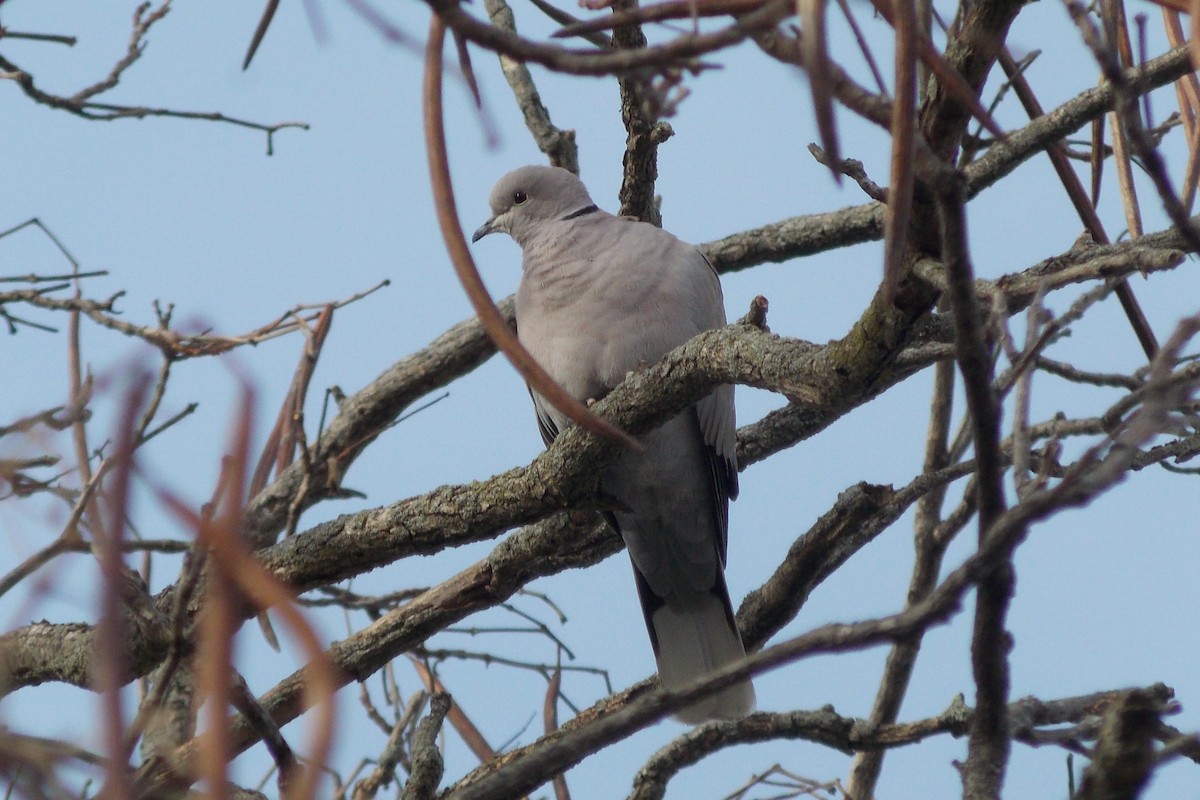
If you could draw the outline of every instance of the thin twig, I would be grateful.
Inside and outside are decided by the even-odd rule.
[[[887,94],[887,87],[881,71],[851,10],[847,0],[837,0],[840,9],[853,34],[870,72],[875,82],[878,91],[882,96]]]
[[[981,549],[987,533],[1005,511],[1002,483],[1003,468],[999,445],[1000,423],[996,397],[992,388],[991,359],[973,287],[973,272],[966,238],[965,197],[948,193],[938,197],[938,214],[942,230],[942,255],[946,268],[950,302],[955,322],[955,349],[973,429],[973,439],[977,464],[976,483]],[[976,690],[977,710],[972,721],[964,777],[964,795],[969,798],[998,798],[1009,753],[1006,708],[1009,685],[1005,620],[1012,593],[1012,564],[1006,559],[998,559],[981,579],[976,592],[976,609],[971,651]]]
[[[1104,244],[1110,241],[1098,216],[1076,173],[1071,167],[1060,144],[1052,143],[1045,150],[1069,197],[1092,237],[1098,243]],[[1153,358],[1158,348],[1157,340],[1137,301],[1128,285],[1123,282],[1115,289],[1124,310],[1148,358]],[[1035,119],[1045,114],[1027,82],[1006,50],[1002,48],[997,59],[1011,81],[1017,94],[1031,119]]]
[[[817,161],[854,180],[863,191],[874,200],[885,204],[888,199],[888,191],[874,182],[866,173],[863,163],[856,159],[842,159],[836,162],[832,161],[829,155],[821,147],[814,143],[810,143],[807,148]]]

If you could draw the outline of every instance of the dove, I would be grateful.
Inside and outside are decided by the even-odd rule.
[[[494,232],[507,232],[523,250],[522,273],[516,298],[517,333],[522,344],[557,382],[581,402],[601,399],[631,371],[652,363],[699,333],[725,325],[723,297],[716,271],[697,248],[652,225],[612,215],[598,208],[577,175],[557,167],[525,166],[499,179],[488,199],[492,216],[472,235],[473,243]],[[727,548],[728,504],[738,493],[733,386],[723,385],[642,438],[643,452],[626,451],[600,475],[601,492],[616,501],[604,517],[621,534],[632,562],[635,582],[663,686],[672,691],[745,655],[724,575]],[[682,710],[676,717],[687,723],[741,718],[753,710],[756,694],[746,679]],[[565,416],[530,389],[542,438],[547,447],[569,422]]]

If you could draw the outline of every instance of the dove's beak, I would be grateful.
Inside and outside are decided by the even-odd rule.
[[[477,242],[485,236],[495,231],[495,225],[496,219],[494,216],[476,230],[472,236],[472,243]]]

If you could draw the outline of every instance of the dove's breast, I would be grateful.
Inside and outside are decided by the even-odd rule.
[[[696,250],[658,228],[605,215],[589,224],[549,225],[545,235],[525,246],[523,276],[516,298],[519,338],[548,372],[574,396],[582,400],[600,397],[640,365],[655,362],[673,348],[713,325],[714,314],[724,319],[716,277]]]

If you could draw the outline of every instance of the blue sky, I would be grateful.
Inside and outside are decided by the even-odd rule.
[[[420,124],[420,52],[388,43],[339,0],[314,0],[326,24],[318,42],[300,1],[284,3],[249,72],[239,66],[260,7],[224,0],[178,4],[151,35],[144,56],[106,100],[222,113],[263,122],[305,120],[312,129],[280,131],[270,158],[261,133],[227,125],[166,119],[89,122],[30,103],[10,84],[0,84],[6,153],[0,229],[39,216],[88,269],[110,270],[87,285],[95,297],[126,290],[119,306],[129,319],[149,324],[153,299],[176,303],[176,320],[226,333],[246,332],[294,305],[342,298],[390,278],[391,286],[338,313],[313,383],[313,403],[328,384],[352,391],[471,312],[449,266],[433,217]],[[1199,503],[1191,480],[1151,468],[1091,505],[1037,526],[1017,556],[1019,584],[1011,615],[1013,696],[1059,697],[1162,680],[1175,687],[1185,710],[1171,722],[1186,731],[1200,727],[1200,645],[1195,634]],[[659,162],[664,224],[682,238],[699,243],[785,218],[865,202],[854,184],[836,185],[805,149],[816,138],[804,76],[745,46],[715,59],[725,66],[692,79]],[[903,485],[919,472],[931,374],[921,374],[793,449],[746,471],[732,512],[729,581],[735,599],[763,581],[790,545],[848,486],[860,480]],[[300,526],[527,463],[541,448],[527,394],[508,364],[496,358],[452,386],[447,399],[388,432],[355,463],[345,482],[369,498],[321,505]],[[197,504],[210,494],[242,376],[250,376],[261,400],[260,442],[291,378],[302,340],[292,337],[176,369],[165,411],[199,399],[198,414],[166,434],[145,455],[153,475]],[[880,245],[873,244],[729,275],[723,280],[729,317],[740,316],[757,293],[769,297],[772,330],[819,343],[843,335],[868,301],[880,276]],[[973,253],[980,276],[997,277],[1069,249],[1081,228],[1045,159],[1035,159],[969,206]],[[585,665],[606,665],[618,689],[654,670],[624,555],[595,567],[537,582],[570,617],[557,631]],[[79,35],[76,48],[6,41],[3,51],[50,91],[69,94],[101,78],[124,50],[132,5],[7,0],[2,19],[8,29]],[[447,82],[447,134],[462,226],[471,231],[487,217],[486,196],[494,180],[515,165],[541,162],[492,56],[476,50],[475,65],[498,143],[493,146],[461,83]],[[902,606],[911,560],[911,520],[904,518],[818,589],[785,634],[892,612]],[[577,130],[583,177],[600,205],[615,211],[624,138],[613,79],[562,79],[533,69],[556,125]],[[835,707],[843,714],[869,714],[885,650],[806,660],[760,680],[764,709]],[[533,741],[543,681],[529,674],[450,664],[443,679],[493,743]],[[1028,75],[1047,109],[1095,83],[1096,70],[1059,4],[1031,3],[1009,35],[1014,51],[1047,50]],[[817,745],[790,742],[728,751],[677,778],[670,797],[721,797],[775,762],[817,780],[844,777],[849,759]],[[27,330],[0,345],[0,423],[62,401],[66,397],[65,338]],[[937,714],[961,691],[971,703],[968,608],[954,624],[928,634],[903,719]],[[40,573],[40,594],[0,598],[5,630],[43,616],[57,622],[95,619],[90,557],[72,555]],[[955,794],[966,742],[944,739],[889,755],[879,792],[890,800]],[[1113,299],[1094,309],[1050,355],[1097,370],[1132,370],[1141,354]],[[46,736],[81,731],[99,711],[98,700],[85,692],[45,686],[4,699],[0,721],[19,730]],[[568,775],[576,799],[620,796],[645,758],[685,729],[668,721],[586,761]],[[1171,274],[1131,281],[1161,339],[1197,304],[1199,280],[1191,260]],[[387,591],[444,578],[490,551],[490,542],[391,566],[354,581],[361,591]],[[1015,746],[1007,787],[1011,796],[1066,796],[1063,752]],[[4,508],[0,525],[9,567],[50,540],[63,513],[31,505]],[[1034,416],[1100,414],[1117,395],[1038,378]],[[0,274],[63,272],[67,266],[44,238],[27,231],[0,241]],[[150,358],[144,346],[88,325],[83,339],[86,358],[102,379]],[[342,691],[337,769],[348,772],[360,755],[377,755],[384,738],[361,724],[353,688]],[[844,155],[861,159],[879,184],[887,181],[888,138],[843,112],[839,117]],[[239,638],[252,688],[261,693],[296,667],[295,654],[271,655],[251,625]],[[520,251],[500,236],[472,248],[497,298],[516,288]],[[444,634],[440,646],[495,649],[553,661],[547,643]],[[1195,796],[1195,772],[1180,764],[1164,772],[1150,797]],[[783,403],[777,396],[741,389],[737,409],[742,425]],[[135,516],[147,536],[179,533],[142,494]],[[422,4],[386,10],[418,42],[429,20]],[[448,733],[447,782],[475,766],[454,733]],[[565,690],[581,706],[604,692],[598,679],[572,675]],[[1114,236],[1125,227],[1114,184],[1108,184],[1100,213]],[[866,75],[852,42],[840,35],[832,53],[855,74]],[[239,762],[239,779],[252,783],[268,763],[260,747]],[[517,1],[518,24],[531,35],[549,31],[532,8]],[[116,391],[111,382],[99,401],[96,432],[109,429]],[[1147,231],[1166,226],[1147,184],[1142,187]],[[317,623],[330,640],[346,633],[341,617],[329,614]],[[1183,171],[1179,131],[1166,148],[1176,175]],[[395,670],[406,692],[418,686],[412,669],[398,661]],[[971,550],[966,532],[947,558],[952,566]],[[854,5],[869,33],[886,33],[862,5]],[[1011,103],[998,116],[1011,129],[1024,121]],[[155,571],[158,589],[178,565],[167,558]],[[1047,302],[1061,312],[1077,294],[1066,290]],[[1169,114],[1174,99],[1160,91],[1155,117]],[[509,624],[512,619],[493,611],[478,624]]]

